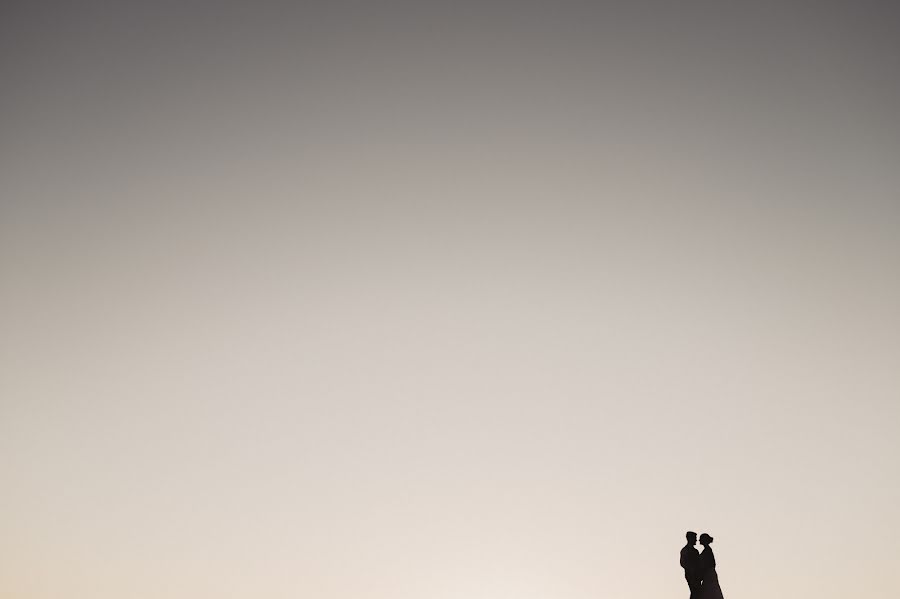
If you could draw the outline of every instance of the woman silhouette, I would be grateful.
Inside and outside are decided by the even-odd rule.
[[[714,538],[704,532],[699,538],[699,542],[704,548],[700,556],[700,568],[702,579],[702,584],[698,599],[724,599],[719,583],[716,570],[716,563],[714,554],[710,546]]]

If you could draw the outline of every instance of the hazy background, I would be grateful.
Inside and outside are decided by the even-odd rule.
[[[380,3],[20,2],[3,2],[0,22],[0,596],[18,599],[228,598],[393,599],[685,599],[688,591],[677,561],[685,529],[713,533],[722,587],[728,597],[894,598],[900,594],[900,276],[900,12],[891,2],[597,3]]]

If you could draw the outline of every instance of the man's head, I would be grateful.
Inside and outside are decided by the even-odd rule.
[[[697,541],[697,535],[695,532],[689,531],[686,534],[686,538],[689,545],[694,546],[692,545],[696,545]]]

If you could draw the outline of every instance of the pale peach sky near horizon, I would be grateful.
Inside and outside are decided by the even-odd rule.
[[[0,596],[21,599],[287,599],[687,599],[678,557],[686,529],[712,533],[725,597],[895,598],[900,594],[900,402],[900,14],[886,3],[578,3],[332,3],[292,7],[270,3],[22,3],[0,8],[0,524]]]

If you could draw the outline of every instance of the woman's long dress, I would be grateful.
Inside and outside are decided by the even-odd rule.
[[[700,561],[702,576],[702,584],[698,599],[724,599],[722,591],[720,587],[717,575],[715,558],[711,548],[706,547],[700,556]]]

